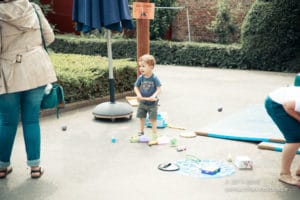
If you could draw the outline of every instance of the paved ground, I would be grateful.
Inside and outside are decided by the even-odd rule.
[[[95,105],[63,113],[60,119],[56,119],[55,115],[41,118],[42,140],[42,164],[45,169],[45,175],[39,180],[33,180],[29,178],[29,170],[25,164],[25,156],[23,139],[21,129],[19,129],[12,158],[13,172],[7,179],[0,181],[0,200],[57,200],[61,199],[110,200],[128,199],[132,200],[175,199],[187,199],[191,200],[208,199],[273,199],[299,199],[300,189],[283,184],[277,180],[280,158],[280,153],[272,151],[258,149],[256,144],[252,143],[201,137],[189,139],[179,137],[180,130],[170,129],[160,129],[160,133],[177,138],[178,144],[187,145],[187,151],[179,152],[167,145],[149,147],[144,144],[137,144],[129,143],[129,138],[137,132],[138,121],[134,116],[132,120],[118,120],[114,122],[103,120],[94,120],[92,113]],[[264,99],[268,92],[278,87],[293,84],[295,74],[201,68],[165,66],[157,66],[156,73],[160,78],[163,84],[160,110],[168,113],[170,123],[192,130],[199,130],[203,127],[222,119],[250,105],[263,103]],[[226,161],[228,153],[234,157],[240,155],[248,155],[254,162],[255,166],[253,171],[244,171],[238,170],[231,176],[220,178],[203,179],[185,176],[170,172],[163,172],[157,169],[158,164],[183,159],[188,155],[193,155],[203,159]],[[117,143],[111,143],[111,137],[117,138]],[[216,112],[219,106],[223,107],[223,112]],[[60,130],[63,125],[67,125],[67,131]],[[298,155],[296,161],[300,162]]]

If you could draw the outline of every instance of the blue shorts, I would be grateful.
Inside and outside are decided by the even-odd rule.
[[[300,141],[300,122],[299,122],[288,114],[284,109],[282,105],[275,102],[269,97],[267,97],[265,101],[265,107],[267,112],[279,129],[283,135],[286,141],[286,143],[299,143]]]

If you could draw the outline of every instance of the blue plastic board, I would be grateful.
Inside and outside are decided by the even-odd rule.
[[[246,108],[217,122],[210,124],[207,126],[196,132],[199,135],[217,138],[237,140],[263,142],[261,141],[281,142],[285,141],[280,131],[276,126],[268,115],[263,105],[254,105]]]

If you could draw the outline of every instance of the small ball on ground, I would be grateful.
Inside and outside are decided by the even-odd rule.
[[[61,127],[62,131],[66,131],[67,130],[67,126],[65,125],[64,125]]]

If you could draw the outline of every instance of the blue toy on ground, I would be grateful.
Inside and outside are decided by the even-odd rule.
[[[163,128],[167,127],[167,123],[166,121],[160,113],[158,113],[157,116],[157,128]],[[145,126],[149,128],[152,128],[152,125],[149,119],[148,114],[145,121]]]

